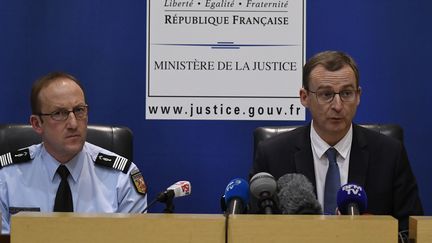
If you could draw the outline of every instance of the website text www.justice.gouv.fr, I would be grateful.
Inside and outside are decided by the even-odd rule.
[[[276,107],[268,106],[250,106],[246,109],[236,106],[227,106],[222,104],[216,105],[198,106],[191,103],[189,107],[181,106],[157,105],[159,106],[148,106],[148,110],[149,114],[154,115],[179,115],[191,117],[201,117],[218,115],[225,116],[247,116],[252,118],[256,116],[294,116],[299,115],[301,108],[291,104],[286,107],[274,106]]]

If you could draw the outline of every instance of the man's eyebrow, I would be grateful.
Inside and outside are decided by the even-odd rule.
[[[54,105],[53,110],[59,110],[68,109],[62,106],[55,106]]]
[[[341,87],[342,89],[347,88],[356,88],[356,86],[352,84],[346,84],[348,85],[344,85]]]
[[[81,103],[76,105],[70,108],[72,108],[72,109],[80,107],[87,106],[85,103]],[[54,109],[64,109],[68,110],[69,108],[62,106],[54,106]]]
[[[333,86],[324,84],[325,85],[321,85],[317,87],[317,91],[319,89],[330,89],[334,90],[334,87]],[[353,88],[355,89],[356,88],[355,85],[351,84],[348,84],[341,86],[340,89]]]
[[[317,90],[322,89],[332,89],[334,88],[330,85],[319,85],[317,88]]]

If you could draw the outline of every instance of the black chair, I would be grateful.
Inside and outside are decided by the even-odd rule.
[[[255,129],[253,134],[254,138],[254,155],[257,148],[258,144],[262,141],[279,134],[282,133],[293,130],[300,126],[269,126],[267,127],[259,127]],[[399,140],[399,141],[403,142],[403,128],[396,124],[364,124],[360,126],[362,126],[380,133],[394,138]]]
[[[116,153],[132,161],[133,161],[133,135],[131,130],[126,127],[100,125],[88,125],[87,137],[87,141],[91,143]],[[32,129],[31,125],[21,124],[0,124],[0,155],[41,142],[40,136]]]

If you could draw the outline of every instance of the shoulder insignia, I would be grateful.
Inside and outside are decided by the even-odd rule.
[[[26,148],[14,152],[10,152],[2,155],[0,155],[0,169],[6,166],[19,163],[31,161],[30,152],[28,148]]]
[[[132,162],[125,158],[120,156],[116,156],[108,155],[101,153],[99,153],[96,158],[94,162],[95,164],[104,166],[115,169],[121,171],[126,174]]]
[[[147,186],[141,173],[139,170],[140,169],[136,169],[132,170],[130,175],[133,183],[137,192],[140,194],[145,195],[147,191]]]

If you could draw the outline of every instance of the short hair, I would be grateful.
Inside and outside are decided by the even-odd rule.
[[[347,64],[353,71],[355,75],[356,81],[356,86],[359,87],[359,73],[357,65],[351,56],[345,53],[340,51],[325,51],[317,54],[310,58],[304,66],[303,71],[303,86],[307,91],[309,88],[310,74],[316,66],[322,65],[326,70],[331,71],[336,71],[342,69]]]
[[[39,114],[41,111],[41,103],[39,99],[39,95],[42,89],[46,88],[46,87],[60,79],[65,78],[70,80],[74,82],[80,87],[84,94],[85,94],[83,87],[78,79],[71,75],[67,73],[63,72],[51,72],[35,81],[32,87],[31,92],[30,99],[32,114]]]

